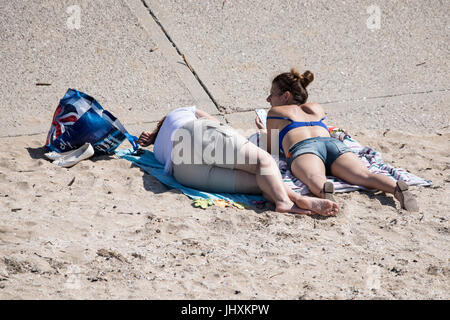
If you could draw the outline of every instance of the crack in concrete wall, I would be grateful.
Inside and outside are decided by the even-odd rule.
[[[202,81],[197,73],[187,60],[186,56],[183,54],[166,29],[164,27],[153,11],[147,4],[145,0],[141,0],[142,4],[146,7],[147,10],[154,20],[158,25],[169,41],[173,46],[176,50],[178,54],[182,57],[186,65],[204,90],[205,92],[214,104],[219,112],[222,113],[223,109],[218,103],[215,99],[210,91],[206,86],[204,82]]]

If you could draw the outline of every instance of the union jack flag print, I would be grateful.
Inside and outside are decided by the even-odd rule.
[[[50,129],[47,137],[46,146],[52,143],[71,126],[75,124],[75,122],[92,106],[84,100],[78,98],[76,94],[74,95],[72,90],[68,90],[68,91],[60,102],[54,114]]]
[[[79,118],[79,115],[75,107],[71,105],[67,105],[63,107],[59,105],[56,110],[54,114],[49,133],[47,139],[46,144],[50,143],[57,139],[61,134],[65,132],[65,126],[69,126],[74,124]]]
[[[88,142],[93,146],[96,154],[107,154],[111,153],[127,138],[135,149],[133,142],[139,138],[130,135],[123,126],[118,119],[105,109],[92,97],[84,93],[74,89],[68,89],[66,93],[59,103],[54,113],[49,131],[47,137],[45,147],[48,150],[60,153],[76,149]]]

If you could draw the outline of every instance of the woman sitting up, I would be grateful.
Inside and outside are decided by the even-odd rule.
[[[332,175],[352,184],[363,186],[370,189],[375,189],[390,193],[400,202],[402,208],[411,211],[418,211],[417,201],[408,190],[408,185],[402,181],[396,181],[384,175],[371,173],[360,159],[342,142],[330,136],[325,120],[325,111],[319,103],[307,103],[308,94],[306,88],[314,79],[313,74],[309,71],[300,74],[293,68],[291,72],[283,73],[274,78],[267,101],[271,106],[267,119],[267,135],[271,138],[272,130],[279,131],[279,143],[280,151],[286,155],[289,168],[293,175],[305,183],[313,194],[319,197],[334,200],[332,195],[334,191],[333,183],[328,181],[325,175]],[[268,140],[268,152],[271,152],[270,138]],[[257,120],[257,126],[262,129],[262,124]]]
[[[303,196],[293,191],[285,185],[275,161],[267,152],[259,148],[240,135],[231,127],[221,124],[219,120],[205,112],[194,107],[182,107],[174,110],[162,119],[153,132],[143,132],[140,136],[138,142],[141,146],[148,146],[154,144],[154,153],[157,160],[165,165],[165,174],[172,174],[180,184],[200,190],[210,192],[262,194],[270,201],[274,203],[276,212],[304,213],[308,214],[315,213],[323,215],[335,215],[338,210],[338,205],[330,200]]]

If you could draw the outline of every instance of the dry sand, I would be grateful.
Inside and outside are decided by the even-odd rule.
[[[177,191],[168,189],[154,178],[125,160],[107,156],[84,161],[69,169],[57,167],[43,158],[44,135],[0,138],[0,299],[450,299],[449,210],[448,200],[450,181],[449,147],[450,133],[427,136],[419,136],[395,131],[355,132],[354,137],[364,145],[369,145],[382,152],[385,161],[434,182],[432,187],[412,187],[420,202],[420,213],[410,213],[400,209],[392,196],[379,193],[354,192],[335,195],[344,209],[338,216],[329,218],[275,213],[269,204],[263,209],[246,209],[210,207],[205,210],[194,208],[190,199]]]

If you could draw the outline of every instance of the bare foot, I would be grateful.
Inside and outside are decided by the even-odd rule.
[[[305,209],[324,216],[330,216],[338,214],[339,206],[336,202],[325,199],[318,198],[298,195],[294,201],[299,208]]]
[[[419,210],[417,202],[414,196],[408,189],[409,188],[407,184],[403,181],[399,180],[396,185],[394,196],[400,203],[402,208],[412,212],[418,212]]]
[[[309,210],[307,210],[300,208],[294,203],[290,201],[288,202],[278,202],[275,204],[276,208],[275,210],[276,212],[289,213],[306,214],[310,214],[313,213]]]

